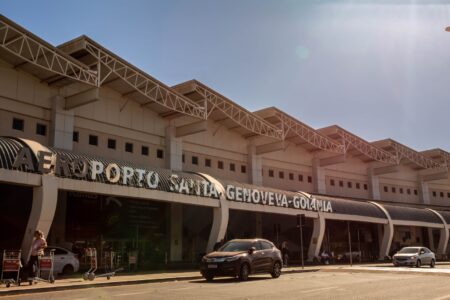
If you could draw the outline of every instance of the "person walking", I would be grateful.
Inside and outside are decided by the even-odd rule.
[[[32,243],[31,252],[30,258],[28,264],[29,273],[30,277],[36,277],[36,273],[38,261],[38,257],[44,255],[44,250],[47,246],[47,243],[44,237],[44,233],[40,230],[36,230],[34,234],[34,239]]]
[[[289,253],[289,249],[286,241],[283,241],[281,247],[281,251],[283,262],[283,266],[286,267],[288,266]]]

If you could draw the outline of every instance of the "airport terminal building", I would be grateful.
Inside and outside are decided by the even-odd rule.
[[[53,46],[6,18],[0,17],[0,224],[6,234],[0,242],[0,249],[20,248],[28,254],[34,230],[40,229],[45,232],[51,245],[80,245],[136,254],[139,267],[143,269],[156,268],[166,265],[195,263],[202,254],[212,249],[217,242],[234,238],[264,237],[278,244],[286,240],[294,260],[300,256],[298,215],[304,215],[303,237],[305,257],[312,262],[323,249],[341,255],[355,250],[362,261],[383,259],[393,251],[405,245],[425,245],[444,258],[448,252],[450,213],[450,154],[440,148],[419,152],[391,139],[369,142],[336,125],[316,130],[275,107],[251,112],[200,82],[193,80],[169,87],[84,35],[58,46]]]

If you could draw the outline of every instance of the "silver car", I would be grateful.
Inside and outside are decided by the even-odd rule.
[[[394,266],[413,266],[420,267],[423,265],[428,265],[432,268],[434,268],[436,260],[435,258],[435,254],[426,247],[404,247],[393,256],[393,262]]]

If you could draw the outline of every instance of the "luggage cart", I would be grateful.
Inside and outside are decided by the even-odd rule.
[[[1,283],[6,285],[7,289],[13,284],[17,284],[19,287],[21,283],[20,276],[20,270],[22,266],[21,263],[21,250],[4,250],[2,260],[2,269],[0,281]],[[14,278],[5,278],[5,273],[15,273],[18,275]]]
[[[49,251],[48,255],[40,256],[38,256],[38,263],[37,276],[29,279],[29,282],[30,286],[34,282],[35,284],[40,281],[41,282],[47,282],[52,284],[55,282],[54,273],[54,255],[55,249],[53,249]],[[44,272],[46,273],[48,272],[47,276],[43,276]]]
[[[95,271],[97,270],[97,252],[95,248],[88,248],[86,252],[87,256],[90,257],[91,262],[90,267],[91,267],[87,272],[83,274],[83,279],[93,281],[97,277],[106,277],[108,280],[118,272],[123,270],[123,268],[114,269],[115,252],[109,251],[104,252],[102,259],[102,266],[105,273],[99,275],[95,275]]]
[[[93,281],[95,278],[95,272],[97,269],[97,253],[96,248],[86,248],[85,250],[86,258],[90,260],[90,267],[88,271],[83,274],[83,280],[88,280]]]

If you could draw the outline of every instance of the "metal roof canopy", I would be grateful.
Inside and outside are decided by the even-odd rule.
[[[372,144],[389,152],[396,157],[399,164],[406,159],[410,163],[406,163],[416,169],[441,169],[446,168],[446,166],[428,157],[423,154],[416,151],[394,140],[390,139],[383,140],[372,142]]]
[[[256,111],[254,113],[274,125],[282,131],[283,136],[283,140],[289,140],[297,145],[301,145],[305,148],[310,151],[322,150],[333,153],[344,154],[344,147],[338,143],[322,134],[318,132],[314,129],[282,111],[274,107],[271,107]]]
[[[99,75],[97,79],[97,86],[106,86],[113,89],[119,93],[124,97],[135,100],[143,107],[147,107],[160,114],[168,113],[173,111],[199,119],[206,119],[206,113],[203,107],[183,96],[177,93],[169,87],[138,68],[127,62],[88,37],[84,35],[58,46],[58,48],[97,71]]]
[[[436,148],[434,149],[427,150],[420,152],[420,153],[444,165],[448,168],[450,168],[450,153],[438,148]]]
[[[20,68],[42,80],[45,81],[56,76],[63,76],[66,80],[60,83],[60,86],[68,83],[79,82],[94,86],[96,84],[97,78],[96,72],[89,70],[89,68],[20,26],[2,15],[0,15],[0,57],[15,67],[13,68]]]
[[[345,152],[351,154],[355,156],[363,156],[362,160],[365,162],[376,161],[388,164],[398,164],[396,158],[390,153],[384,150],[373,145],[369,142],[346,130],[336,125],[332,125],[324,128],[318,129],[318,131],[332,139],[343,145]]]
[[[401,221],[420,222],[433,223],[441,225],[443,224],[441,219],[437,215],[431,211],[427,209],[414,208],[410,207],[398,206],[382,204],[382,205],[388,212],[390,216],[393,221]]]
[[[282,140],[282,132],[275,126],[249,111],[217,92],[198,81],[191,80],[171,87],[176,91],[184,95],[193,101],[206,108],[207,119],[213,120],[228,129],[234,130],[246,137],[257,135],[265,136],[279,140]],[[166,114],[165,117],[173,117],[177,114]]]

